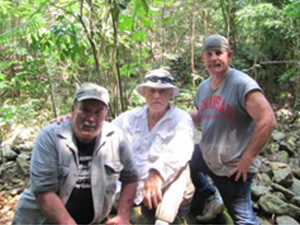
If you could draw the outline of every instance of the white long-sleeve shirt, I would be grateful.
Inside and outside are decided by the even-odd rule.
[[[128,111],[123,113],[112,122],[123,130],[129,141],[129,145],[133,151],[135,162],[138,169],[139,180],[135,204],[140,204],[143,200],[143,192],[144,184],[148,177],[150,169],[156,169],[164,179],[163,188],[167,185],[172,182],[182,167],[186,165],[191,158],[194,146],[194,127],[192,119],[188,113],[170,104],[169,110],[167,112],[153,128],[149,132],[147,118],[147,105],[141,108]]]

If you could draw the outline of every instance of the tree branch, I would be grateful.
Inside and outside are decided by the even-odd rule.
[[[276,64],[295,64],[299,66],[300,66],[300,61],[290,60],[283,60],[279,61],[272,61],[260,62],[261,65]]]

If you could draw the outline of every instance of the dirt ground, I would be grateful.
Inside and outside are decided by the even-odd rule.
[[[19,194],[15,194],[15,195],[12,193],[8,195],[6,192],[2,191],[0,193],[0,224],[2,225],[6,225],[11,224],[11,223],[17,203],[19,198]]]

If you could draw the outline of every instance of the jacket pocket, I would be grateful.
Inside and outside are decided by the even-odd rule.
[[[163,152],[165,153],[169,151],[168,146],[168,145],[170,141],[174,136],[175,132],[173,131],[165,131],[163,132],[157,132],[157,133],[152,143],[151,149],[149,153],[149,161],[152,162],[156,161],[160,156],[161,158],[161,152]]]
[[[105,166],[105,170],[107,181],[109,186],[115,186],[115,185],[118,180],[120,176],[120,174],[123,168],[123,165],[119,162],[108,162],[103,166]]]
[[[61,177],[66,177],[69,173],[69,166],[63,165],[62,165],[60,167],[60,173]]]
[[[109,162],[104,164],[106,176],[106,181],[105,179],[106,187],[106,192],[105,196],[106,202],[106,206],[108,210],[111,208],[113,203],[112,198],[113,200],[116,193],[117,185],[120,175],[121,172],[123,168],[123,166],[121,163],[117,162]],[[109,213],[109,211],[106,212]]]

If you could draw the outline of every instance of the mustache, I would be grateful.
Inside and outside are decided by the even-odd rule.
[[[82,126],[87,126],[95,128],[97,128],[97,126],[96,122],[90,122],[86,120],[84,122],[83,120]]]
[[[163,104],[159,101],[153,101],[155,102],[151,102],[151,104]]]
[[[221,63],[217,62],[215,63],[210,64],[210,66],[221,66]]]

